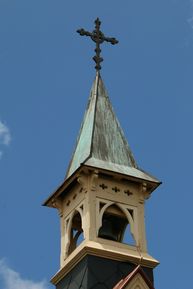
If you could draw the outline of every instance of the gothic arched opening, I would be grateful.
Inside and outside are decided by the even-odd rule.
[[[98,237],[103,238],[109,240],[115,241],[128,244],[133,244],[133,237],[132,237],[130,229],[130,225],[127,217],[125,214],[117,205],[113,204],[107,208],[103,214],[102,219],[102,226],[99,228]]]
[[[73,217],[72,220],[70,234],[70,243],[69,247],[68,254],[72,253],[84,240],[82,225],[82,221],[81,216],[79,212],[76,212]]]

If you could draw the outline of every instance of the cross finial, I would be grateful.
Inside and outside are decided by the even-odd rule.
[[[96,64],[95,68],[98,72],[101,68],[101,66],[100,64],[103,60],[103,59],[100,55],[101,51],[100,46],[104,41],[109,42],[114,45],[115,44],[119,43],[118,42],[115,38],[106,37],[100,30],[101,21],[100,21],[98,17],[95,21],[95,29],[91,32],[85,31],[84,29],[80,29],[76,31],[82,36],[89,36],[96,44],[95,52],[96,52],[95,56],[93,58]]]

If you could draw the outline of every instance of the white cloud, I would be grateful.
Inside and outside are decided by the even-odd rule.
[[[10,145],[9,144],[11,140],[11,135],[8,127],[1,121],[0,122],[0,144],[6,145]]]
[[[8,267],[4,260],[0,260],[0,280],[2,280],[4,286],[3,289],[48,289],[48,286],[46,282],[45,281],[39,282],[35,282],[31,280],[23,279],[18,272],[15,271]]]
[[[9,128],[1,121],[0,122],[0,158],[1,160],[3,153],[3,149],[2,151],[3,146],[8,146],[10,144],[11,140],[11,136]]]

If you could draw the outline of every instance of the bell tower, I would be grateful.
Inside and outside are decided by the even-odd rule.
[[[115,38],[106,37],[100,30],[100,22],[98,18],[95,22],[95,30],[91,33],[81,29],[77,31],[80,35],[90,36],[96,44],[96,54],[93,58],[96,64],[96,76],[93,83],[88,104],[77,141],[76,146],[63,183],[45,202],[43,205],[58,209],[61,226],[61,247],[60,268],[51,281],[58,289],[70,289],[83,288],[87,289],[120,288],[153,288],[153,269],[160,263],[150,255],[147,250],[144,215],[145,202],[159,185],[159,180],[140,169],[136,162],[118,121],[115,115],[102,79],[100,73],[102,59],[100,55],[100,44],[105,41],[115,44],[119,42]],[[120,283],[124,278],[131,279],[131,287],[127,281]],[[135,281],[137,275],[141,281]],[[134,287],[134,282],[139,287]]]

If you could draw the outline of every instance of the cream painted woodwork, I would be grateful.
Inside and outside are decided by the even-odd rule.
[[[78,175],[76,184],[72,186],[70,190],[59,197],[54,207],[58,208],[61,221],[61,251],[60,264],[62,269],[68,262],[72,262],[72,256],[76,257],[76,254],[80,254],[80,248],[84,248],[88,251],[89,249],[94,254],[107,256],[113,259],[122,259],[125,254],[126,260],[138,262],[154,267],[159,263],[154,259],[148,255],[147,250],[146,243],[144,215],[144,203],[149,194],[146,183],[135,181],[121,177],[115,173],[104,174],[97,170],[92,170],[84,169]],[[98,237],[98,233],[101,226],[104,213],[109,210],[113,210],[113,206],[118,208],[119,214],[125,217],[130,225],[131,235],[135,241],[135,245],[130,245],[119,242],[109,240]],[[69,253],[70,242],[71,238],[71,230],[73,217],[78,213],[81,215],[81,221],[84,240],[74,251]]]
[[[144,208],[146,199],[148,199],[153,191],[160,185],[160,181],[154,177],[139,168],[135,160],[113,109],[99,71],[97,71],[95,79],[92,86],[88,104],[81,127],[75,148],[64,181],[49,197],[44,203],[45,206],[57,208],[60,216],[61,238],[60,269],[52,279],[51,282],[56,285],[69,272],[87,255],[98,256],[98,257],[130,263],[151,269],[157,266],[159,262],[148,254],[146,241],[145,218]],[[127,288],[138,289],[147,288],[138,277],[138,282]],[[128,234],[129,238],[124,235]]]
[[[132,279],[129,283],[129,284],[125,286],[125,289],[149,289],[149,287],[142,277],[138,272]]]

